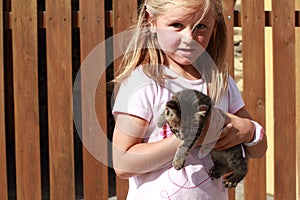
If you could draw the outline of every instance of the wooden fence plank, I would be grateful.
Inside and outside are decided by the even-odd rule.
[[[234,78],[234,73],[235,69],[234,64],[234,1],[232,0],[224,0],[223,2],[224,18],[226,23],[227,31],[227,57],[229,68],[230,66],[229,71],[230,75]],[[235,189],[230,189],[228,190],[229,198],[231,200],[235,200]]]
[[[230,74],[233,78],[234,76],[234,1],[232,0],[224,0],[223,2],[224,18],[226,23],[227,31],[227,54],[228,64],[230,67]],[[232,197],[231,199],[233,199]]]
[[[247,109],[251,114],[255,120],[259,122],[265,128],[265,81],[264,36],[265,15],[264,14],[264,1],[258,0],[242,0],[242,22],[243,58],[243,68],[244,76],[243,80],[244,88],[244,98]],[[245,182],[245,199],[266,199],[266,162],[265,157],[261,159],[250,160],[249,165],[249,170]],[[252,36],[254,32],[256,36]]]
[[[103,41],[105,40],[105,23],[104,0],[100,1],[96,0],[88,0],[86,1],[80,1],[79,23],[80,23],[81,60],[83,61],[93,49]],[[83,142],[83,163],[84,185],[84,199],[89,200],[104,199],[108,199],[108,178],[107,157],[105,161],[101,159],[101,161],[94,157],[89,151]],[[106,89],[105,70],[98,85],[98,90],[95,101],[96,111],[98,114],[98,121],[102,129],[103,133],[107,135],[106,120],[106,97]],[[87,105],[89,100],[89,96],[85,94],[84,87],[82,87],[82,93],[81,97],[82,101],[82,135],[83,141],[95,133],[90,133],[91,119],[89,118],[94,116],[88,114],[92,111],[84,106]],[[98,154],[107,155],[107,143],[96,136],[95,135],[93,142],[95,146],[101,147],[102,152],[98,152]],[[90,77],[88,74],[84,74],[81,70],[81,83],[84,85]],[[103,54],[99,55],[102,64],[105,64],[105,55],[103,51]],[[99,147],[97,151],[101,151]],[[106,66],[100,66],[104,68]]]
[[[37,55],[38,51],[37,42],[37,6],[36,2],[28,0],[20,1],[14,0],[12,3],[12,11],[13,19],[12,26],[13,60],[14,99],[15,119],[16,172],[16,177],[17,195],[18,199],[41,199],[41,187],[40,164],[39,122],[38,99],[38,59]]]
[[[296,56],[296,82],[296,89],[297,87],[296,94],[297,94],[296,99],[296,130],[297,128],[296,135],[296,141],[297,151],[296,155],[297,167],[297,174],[296,172],[297,178],[297,199],[300,199],[300,122],[299,124],[300,120],[300,57],[298,56]],[[296,29],[296,48],[295,55],[300,55],[300,29],[298,26]],[[298,5],[300,9],[300,2],[298,2]]]
[[[234,34],[234,1],[232,0],[224,0],[223,3],[223,13],[226,25],[227,31],[227,57],[229,68],[230,66],[229,71],[230,75],[234,78]],[[231,200],[235,200],[235,189],[230,189],[228,190],[229,198]]]
[[[297,168],[297,199],[300,199],[300,122],[300,96],[300,71],[300,57],[298,56],[296,56],[296,81],[297,81],[296,86],[297,90],[296,91],[297,96],[296,97],[296,130],[297,128],[296,137],[297,155],[296,154]],[[296,42],[296,48],[295,55],[300,55],[300,29],[298,26],[296,29],[296,34],[295,38]],[[295,9],[298,10],[299,13],[300,11],[300,1],[295,0]],[[298,15],[298,25],[299,27],[300,19],[300,13]]]
[[[296,118],[295,109],[296,101],[295,58],[295,1],[287,0],[277,1],[273,0],[272,3],[273,27],[273,52],[274,74],[273,78],[274,82],[274,137],[275,181],[275,200],[290,199],[296,199],[296,130]]]
[[[71,19],[71,0],[54,0],[52,1],[46,1],[46,9],[47,15],[46,28],[47,62],[48,96],[49,144],[49,156],[50,162],[49,166],[50,172],[50,199],[75,199],[75,180],[74,176],[73,127],[72,104],[72,49],[71,30],[72,26]]]
[[[8,199],[7,184],[7,176],[6,174],[7,170],[6,163],[7,165],[6,158],[6,151],[5,122],[5,117],[4,96],[4,53],[3,36],[4,38],[3,31],[3,18],[1,18],[0,21],[0,158],[1,162],[0,169],[0,199],[6,200]],[[0,16],[3,16],[3,1],[1,1],[0,4]]]
[[[137,0],[126,0],[128,1],[120,0],[114,0],[113,3],[113,10],[114,14],[113,25],[113,34],[117,34],[122,32],[129,28],[132,25],[136,15],[137,15]],[[128,189],[128,181],[120,178],[116,176],[116,191],[118,200],[125,200],[127,195]],[[114,62],[114,66],[115,72],[118,70],[118,66],[119,62]],[[131,11],[129,12],[123,12],[125,11]],[[120,51],[115,49],[114,51]],[[117,46],[119,45],[115,45],[113,46]]]
[[[223,3],[223,11],[224,19],[226,24],[227,32],[227,61],[230,68],[229,67],[229,72],[232,77],[234,78],[234,33],[234,1],[232,0],[224,0]],[[235,189],[229,189],[228,191],[230,200],[235,200]]]

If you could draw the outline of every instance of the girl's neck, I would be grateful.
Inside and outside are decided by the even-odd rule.
[[[202,76],[201,75],[197,69],[192,65],[189,65],[181,66],[176,63],[172,62],[170,62],[168,68],[175,72],[182,77],[187,79],[190,80],[196,80],[201,79]]]

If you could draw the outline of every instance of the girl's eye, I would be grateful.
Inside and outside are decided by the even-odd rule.
[[[174,23],[170,25],[173,27],[178,28],[182,28],[184,26],[182,24],[178,23]]]
[[[204,29],[208,27],[204,24],[199,24],[194,28],[197,29]]]

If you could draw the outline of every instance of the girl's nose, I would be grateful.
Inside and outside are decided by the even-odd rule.
[[[191,43],[193,40],[193,31],[188,29],[186,29],[183,34],[182,41],[183,42],[187,44]]]

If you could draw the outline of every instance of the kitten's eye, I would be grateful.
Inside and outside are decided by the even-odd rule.
[[[177,129],[171,128],[171,131],[176,134],[177,133],[179,132]]]

